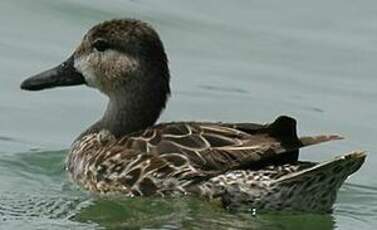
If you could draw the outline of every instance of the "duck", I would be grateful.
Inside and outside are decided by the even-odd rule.
[[[162,42],[156,30],[149,24],[140,20],[129,18],[122,18],[101,22],[90,29],[83,37],[81,42],[68,59],[58,66],[28,78],[21,83],[21,90],[36,91],[57,87],[84,85],[98,90],[107,96],[108,104],[102,117],[77,137],[71,146],[66,159],[66,169],[71,179],[82,188],[90,193],[106,196],[119,195],[126,197],[147,196],[168,197],[191,196],[198,197],[204,200],[220,200],[224,207],[234,209],[246,207],[256,210],[279,211],[330,212],[336,200],[337,192],[347,178],[361,167],[366,157],[365,151],[355,151],[324,162],[299,161],[299,150],[303,147],[343,139],[338,135],[323,135],[299,137],[297,133],[297,123],[294,118],[283,115],[278,117],[272,122],[263,124],[239,122],[211,122],[189,121],[156,123],[170,96],[170,76],[167,55]]]

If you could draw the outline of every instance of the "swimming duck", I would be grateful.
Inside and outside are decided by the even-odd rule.
[[[34,91],[61,86],[71,86],[84,84],[97,89],[109,97],[109,101],[104,116],[87,129],[73,142],[66,161],[66,168],[71,178],[82,187],[96,194],[122,194],[126,196],[166,196],[189,195],[203,197],[207,199],[220,199],[226,207],[237,208],[244,206],[261,210],[281,210],[327,212],[331,210],[338,190],[348,176],[358,170],[364,162],[365,154],[357,151],[326,162],[303,162],[298,160],[299,148],[342,138],[336,135],[323,135],[311,137],[297,137],[296,120],[287,116],[281,116],[269,124],[198,122],[176,122],[155,124],[165,106],[170,93],[170,77],[167,56],[158,34],[150,25],[136,19],[115,19],[98,24],[88,31],[72,55],[61,65],[29,78],[21,84],[21,89]]]

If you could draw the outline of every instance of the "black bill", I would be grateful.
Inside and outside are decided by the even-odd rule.
[[[60,65],[51,69],[31,77],[23,81],[21,85],[21,89],[34,91],[39,90],[62,86],[71,86],[85,84],[85,80],[83,76],[74,68],[74,57],[72,56]]]

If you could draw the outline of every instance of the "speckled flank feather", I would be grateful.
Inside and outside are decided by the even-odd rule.
[[[276,135],[275,127],[281,128],[279,123],[295,126],[295,122],[290,117],[279,117],[272,125],[212,123],[169,123],[161,124],[143,131],[118,139],[114,137],[106,130],[86,136],[74,145],[68,159],[68,168],[74,180],[84,187],[96,193],[122,193],[129,196],[193,194],[198,195],[211,199],[220,197],[226,206],[235,207],[244,204],[258,208],[275,209],[299,209],[304,200],[308,201],[314,210],[328,210],[335,200],[336,191],[348,175],[355,171],[355,166],[344,167],[343,162],[336,160],[330,165],[339,171],[336,175],[327,167],[313,163],[299,162],[295,159],[280,165],[275,165],[275,159],[279,159],[279,155],[288,157],[302,147],[332,140],[340,139],[339,135],[329,136],[305,137],[299,139],[294,135],[289,138]],[[302,181],[301,172],[305,172],[313,182]],[[316,189],[328,192],[328,197],[321,193],[308,193]],[[355,160],[354,164],[360,166],[362,161]],[[322,175],[322,179],[317,181],[317,175]],[[314,199],[302,199],[311,195]],[[320,201],[316,194],[324,196]],[[282,198],[289,195],[291,200]],[[293,130],[287,126],[285,130]],[[327,176],[327,170],[332,172]]]
[[[323,212],[330,212],[335,201],[338,190],[347,178],[350,175],[359,169],[365,160],[365,154],[362,152],[353,152],[353,153],[340,157],[330,161],[321,163],[305,162],[297,162],[292,164],[276,165],[272,165],[256,171],[252,170],[235,170],[211,179],[207,182],[199,186],[204,195],[208,195],[212,198],[217,196],[221,196],[223,202],[228,208],[237,209],[242,208],[269,211],[277,211],[281,210],[290,211]],[[214,191],[221,192],[216,194]]]

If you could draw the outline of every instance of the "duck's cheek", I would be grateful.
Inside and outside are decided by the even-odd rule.
[[[102,71],[108,80],[114,81],[123,80],[138,71],[139,67],[139,63],[137,59],[133,57],[120,52],[115,50],[108,50],[102,54],[102,61],[100,66]]]
[[[86,57],[77,58],[75,59],[74,66],[78,72],[82,74],[83,75],[88,86],[91,87],[100,89],[102,84],[101,83],[100,78],[98,75],[98,74],[93,67],[93,64],[91,59],[90,56],[84,56]]]

